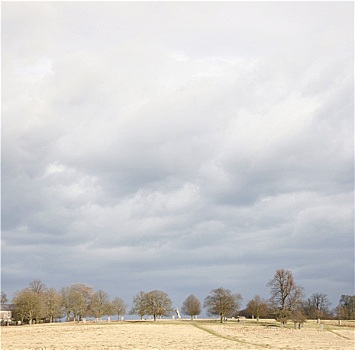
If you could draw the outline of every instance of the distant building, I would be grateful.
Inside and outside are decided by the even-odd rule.
[[[10,323],[11,323],[12,317],[12,313],[15,306],[14,304],[1,304],[0,307],[0,319],[1,325],[6,325]]]

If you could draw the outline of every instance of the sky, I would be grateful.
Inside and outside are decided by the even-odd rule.
[[[350,2],[2,2],[2,31],[1,258],[1,288],[10,298],[34,279],[40,279],[48,287],[60,288],[75,283],[84,283],[107,292],[111,298],[120,297],[131,307],[133,295],[140,291],[163,290],[178,308],[191,293],[202,301],[212,289],[223,287],[243,295],[242,307],[256,295],[269,299],[270,291],[266,285],[278,268],[292,271],[296,283],[304,287],[305,297],[317,292],[325,293],[335,309],[342,294],[354,294],[354,6]]]

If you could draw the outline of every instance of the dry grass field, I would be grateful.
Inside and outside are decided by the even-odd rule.
[[[277,323],[266,321],[257,323],[249,320],[238,323],[233,321],[221,324],[216,321],[210,321],[200,320],[192,322],[185,320],[161,320],[157,321],[136,322],[130,321],[125,322],[77,323],[64,323],[1,327],[1,349],[8,350],[30,350],[49,349],[63,350],[130,349],[177,349],[268,349],[331,350],[354,350],[355,346],[354,336],[355,332],[354,324],[349,322],[340,326],[330,322],[325,322],[322,330],[318,324],[311,321],[307,322],[302,329],[295,329],[290,325],[285,328],[280,328]]]

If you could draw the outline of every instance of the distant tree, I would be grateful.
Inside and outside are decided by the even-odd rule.
[[[29,289],[35,293],[40,294],[45,292],[46,291],[46,287],[44,283],[41,280],[37,279],[29,283]]]
[[[127,307],[123,300],[120,298],[117,297],[112,300],[111,305],[112,314],[116,314],[118,316],[118,320],[120,320],[120,317],[125,315],[126,313],[126,307]]]
[[[66,315],[68,322],[71,316],[76,320],[80,320],[91,312],[89,309],[94,292],[93,288],[85,284],[74,284],[70,286],[62,288],[60,293],[61,295],[61,304]]]
[[[210,295],[205,298],[204,302],[204,306],[207,310],[208,314],[213,315],[220,315],[220,322],[222,323],[224,318],[229,317],[235,313],[239,309],[242,298],[241,294],[238,293],[234,294],[228,289],[225,289],[221,287],[217,289],[211,290]]]
[[[86,317],[89,313],[89,307],[91,303],[92,298],[94,294],[94,291],[92,287],[85,284],[74,284],[70,286],[70,296],[72,308],[73,315],[76,320],[80,321],[84,317]]]
[[[91,299],[90,307],[90,311],[93,316],[98,319],[102,319],[103,316],[108,314],[110,301],[109,300],[109,296],[106,292],[102,290],[98,290],[98,291],[94,293]]]
[[[302,308],[298,308],[294,310],[293,310],[290,315],[290,318],[294,323],[296,329],[296,327],[298,323],[298,328],[301,328],[301,326],[306,320],[306,316],[303,309]]]
[[[5,304],[8,300],[6,293],[1,291],[1,304]]]
[[[316,319],[318,320],[322,318],[327,317],[331,314],[330,313],[329,309],[330,303],[326,294],[320,293],[313,293],[307,300],[305,304],[305,309],[306,315],[310,318]]]
[[[152,315],[155,322],[157,317],[168,316],[173,312],[172,303],[167,293],[159,290],[154,290],[150,292],[144,294],[144,306],[146,310],[145,314]]]
[[[341,295],[341,297],[339,301],[338,312],[338,318],[340,319],[353,320],[355,319],[355,295],[351,296],[352,295]]]
[[[133,307],[131,308],[130,313],[132,315],[139,315],[142,320],[144,316],[145,315],[147,314],[146,304],[145,306],[146,293],[142,291],[138,292],[133,298]]]
[[[260,317],[265,317],[269,314],[268,304],[266,300],[261,298],[259,295],[255,295],[253,299],[250,300],[247,304],[246,312],[254,317],[256,317],[258,322]]]
[[[71,294],[71,290],[69,286],[65,287],[63,287],[60,292],[61,300],[60,302],[64,312],[66,316],[66,320],[69,321],[72,313],[73,308],[72,303]]]
[[[185,315],[189,315],[191,318],[192,321],[193,317],[199,315],[201,312],[201,302],[195,296],[191,294],[191,295],[187,297],[182,306],[182,311]]]
[[[15,293],[13,301],[15,305],[14,310],[14,318],[21,321],[23,323],[25,320],[32,324],[34,320],[39,321],[43,314],[43,300],[39,294],[34,292],[28,288],[27,288]]]
[[[300,309],[302,304],[303,291],[302,287],[297,286],[294,280],[292,272],[288,270],[280,269],[275,272],[274,277],[268,282],[267,286],[269,286],[271,290],[270,304],[272,308],[276,319],[282,323],[284,326],[291,317],[293,312]]]
[[[49,288],[43,293],[44,301],[44,317],[48,318],[50,323],[52,323],[55,318],[61,318],[63,313],[62,314],[61,305],[61,295],[57,292],[55,288]]]

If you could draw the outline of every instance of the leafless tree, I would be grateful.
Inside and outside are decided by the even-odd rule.
[[[143,291],[138,292],[133,298],[133,306],[129,313],[132,315],[139,315],[142,320],[145,314],[147,314],[147,312],[145,304],[146,293]]]
[[[181,309],[183,313],[190,316],[192,321],[194,316],[196,316],[200,314],[201,312],[201,303],[198,298],[197,299],[194,295],[190,295],[190,297],[189,295],[183,303],[182,308],[183,309]]]
[[[313,293],[307,300],[306,304],[305,302],[305,307],[306,313],[309,318],[313,318],[319,320],[324,317],[326,317],[330,315],[329,309],[330,303],[326,294],[320,293]]]
[[[341,318],[351,320],[355,319],[355,295],[351,296],[352,295],[341,295],[341,297],[339,301],[339,304],[337,308],[338,318],[341,319]]]
[[[50,323],[52,323],[55,318],[58,318],[62,317],[63,311],[62,313],[61,304],[61,295],[57,292],[55,288],[49,288],[43,293],[44,301],[44,317],[48,318]]]
[[[68,321],[71,315],[74,319],[78,321],[89,314],[89,307],[91,303],[92,298],[94,294],[94,291],[92,287],[85,284],[75,284],[61,289],[61,302]]]
[[[40,294],[36,293],[28,288],[26,288],[18,292],[16,292],[13,300],[15,305],[14,312],[14,318],[22,322],[27,321],[31,324],[33,323],[33,320],[39,321],[42,317],[44,309],[43,299],[41,298]]]
[[[46,291],[46,287],[44,283],[41,280],[37,279],[32,281],[29,283],[29,289],[35,293],[40,294],[45,292]]]
[[[6,293],[1,291],[1,304],[5,304],[8,300]]]
[[[209,296],[206,297],[204,301],[204,307],[207,308],[207,312],[211,315],[220,315],[220,322],[222,323],[225,318],[230,316],[237,312],[240,307],[240,305],[242,298],[241,294],[238,293],[234,294],[228,289],[225,289],[221,287],[211,291]]]
[[[260,319],[258,318],[267,316],[269,312],[268,305],[267,301],[259,296],[260,295],[255,295],[253,299],[250,300],[247,304],[247,306],[246,311],[251,315],[257,318],[257,322]]]
[[[291,316],[294,311],[299,309],[302,305],[303,289],[302,287],[296,285],[291,271],[282,269],[278,269],[275,273],[274,277],[268,282],[267,286],[270,287],[270,304],[273,309],[276,319],[280,321],[284,325]]]
[[[102,317],[108,313],[109,305],[110,304],[109,300],[109,296],[106,292],[102,290],[98,290],[98,291],[94,293],[91,299],[90,306],[90,312],[94,317],[98,319],[102,319]]]
[[[120,317],[125,315],[126,311],[126,307],[127,307],[123,300],[120,298],[117,297],[112,300],[111,305],[112,314],[116,314],[118,316],[118,320],[120,320]]]
[[[146,310],[146,314],[153,316],[155,322],[157,317],[168,316],[173,312],[172,302],[167,293],[159,290],[153,290],[153,291],[146,293],[144,297],[144,305]]]

